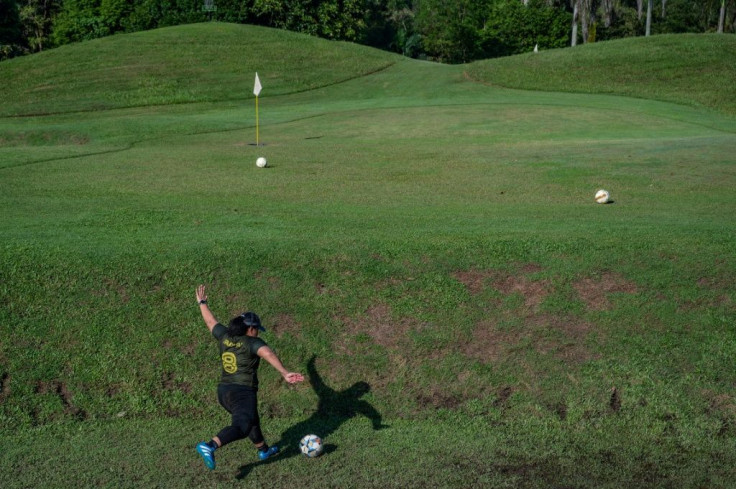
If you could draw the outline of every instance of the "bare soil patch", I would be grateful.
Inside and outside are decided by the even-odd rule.
[[[720,420],[721,426],[718,432],[718,436],[734,436],[736,433],[736,397],[723,393],[717,393],[710,390],[703,390],[702,394],[708,403],[706,410],[707,414]]]
[[[578,281],[573,284],[581,299],[585,303],[589,309],[598,311],[610,309],[611,305],[608,295],[612,293],[626,293],[633,294],[638,292],[636,285],[619,274],[611,272],[606,272],[597,278],[584,278]]]
[[[593,329],[592,325],[583,319],[572,316],[560,316],[548,314],[541,314],[528,320],[527,324],[530,329],[536,332],[533,336],[533,345],[538,352],[544,354],[550,354],[570,365],[578,365],[596,358],[587,346],[586,341],[589,334]],[[551,330],[558,334],[545,334]]]
[[[10,394],[10,383],[11,379],[10,374],[6,372],[1,375],[0,380],[0,403],[4,402],[8,398]]]
[[[407,333],[420,327],[420,323],[416,319],[407,317],[394,319],[391,307],[384,303],[378,303],[369,307],[360,318],[350,318],[343,321],[346,326],[343,341],[349,341],[351,337],[363,332],[369,335],[375,343],[391,350],[397,350],[407,345]]]
[[[497,407],[502,407],[507,404],[509,399],[513,393],[513,388],[510,386],[505,386],[499,389],[497,393],[497,397],[493,404]]]
[[[519,264],[519,273],[511,273],[498,270],[473,270],[458,271],[452,274],[454,278],[466,286],[471,295],[477,295],[483,292],[486,288],[491,287],[505,295],[520,294],[524,299],[525,307],[535,311],[550,292],[550,285],[548,281],[530,279],[528,275],[539,273],[544,269],[539,265],[532,262],[525,264]]]
[[[429,391],[420,393],[416,398],[417,403],[421,409],[430,407],[436,409],[455,409],[466,400],[457,396],[440,391],[436,386]]]
[[[271,324],[267,326],[269,330],[276,334],[276,336],[280,338],[284,336],[284,335],[296,337],[301,337],[302,324],[298,323],[292,315],[284,313],[281,313],[276,315],[276,316]]]
[[[549,293],[549,284],[546,280],[534,281],[529,279],[525,276],[514,276],[510,275],[505,277],[500,277],[493,282],[494,287],[505,295],[510,295],[516,293],[520,294],[524,299],[525,306],[532,310],[537,310],[545,298]]]
[[[499,330],[494,322],[490,321],[483,321],[477,324],[473,332],[472,340],[463,346],[463,354],[487,364],[497,363],[502,359],[509,346],[518,344],[521,339],[523,332],[515,330],[509,331],[503,331]]]
[[[161,385],[163,390],[171,392],[177,391],[181,391],[189,395],[192,391],[192,387],[191,384],[187,382],[177,381],[173,372],[169,372],[162,374]]]
[[[479,270],[469,270],[465,271],[458,271],[452,274],[455,279],[464,284],[472,295],[476,295],[482,292],[486,286],[486,282],[489,278],[494,277],[497,272],[490,270],[481,271]]]
[[[58,380],[51,381],[38,381],[36,388],[36,392],[39,394],[54,394],[58,396],[64,408],[64,413],[79,419],[86,419],[87,415],[85,411],[77,407],[73,403],[73,396],[65,383]]]
[[[538,353],[552,355],[570,365],[579,365],[596,357],[585,344],[588,335],[592,328],[591,324],[579,318],[566,316],[564,317],[547,314],[537,314],[528,317],[520,327],[508,328],[501,328],[493,321],[487,320],[479,322],[473,331],[472,340],[461,346],[462,352],[469,357],[474,358],[485,364],[491,364],[502,362],[512,349],[524,341],[528,342]],[[549,330],[553,330],[553,334],[549,334]]]

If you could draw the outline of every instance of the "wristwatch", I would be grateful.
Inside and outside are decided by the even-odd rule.
[[[207,300],[205,299],[203,299],[199,301],[199,303],[200,305],[205,304],[207,304]]]

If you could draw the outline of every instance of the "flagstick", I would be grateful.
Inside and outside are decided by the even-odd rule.
[[[262,88],[257,71],[255,75],[255,80],[253,92],[256,98],[256,146],[258,147],[260,143],[259,138],[259,126],[258,103],[259,95]]]

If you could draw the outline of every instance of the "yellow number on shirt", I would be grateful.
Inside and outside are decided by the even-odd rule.
[[[231,352],[226,352],[222,354],[222,358],[223,368],[227,374],[234,374],[237,370],[237,362],[235,354]]]

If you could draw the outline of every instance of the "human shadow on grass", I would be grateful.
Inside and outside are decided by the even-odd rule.
[[[323,455],[331,453],[337,450],[337,446],[329,443],[329,437],[345,422],[358,415],[362,415],[370,419],[374,430],[389,428],[382,423],[382,416],[371,404],[361,398],[370,391],[370,386],[367,382],[361,381],[342,391],[337,391],[326,385],[315,367],[316,356],[312,356],[307,365],[309,381],[319,398],[316,412],[311,417],[292,426],[282,433],[279,441],[275,443],[280,449],[279,454],[265,461],[247,464],[240,467],[240,472],[237,478],[242,480],[256,465],[275,463],[286,458],[300,455],[299,442],[305,435],[316,434],[323,439],[324,447]]]

